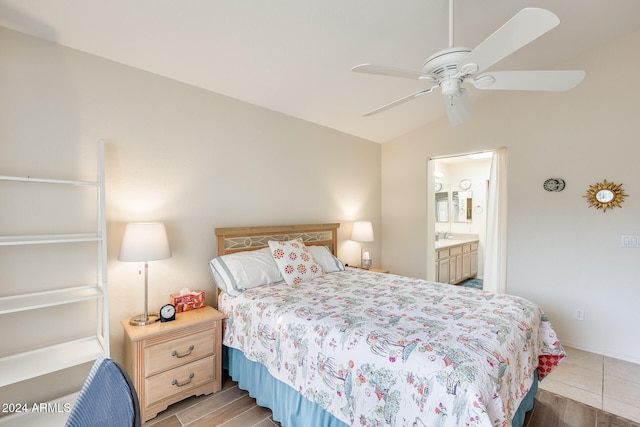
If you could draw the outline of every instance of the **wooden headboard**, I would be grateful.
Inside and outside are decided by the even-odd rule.
[[[337,257],[337,230],[341,224],[337,223],[323,224],[286,225],[278,226],[259,226],[237,227],[216,228],[215,233],[217,237],[217,256],[238,252],[260,249],[268,246],[268,240],[275,240],[285,241],[300,238],[304,241],[306,245],[321,245],[328,246],[332,253]]]
[[[323,245],[329,247],[330,251],[337,257],[337,230],[341,224],[338,223],[323,224],[286,225],[278,226],[253,226],[237,227],[215,228],[215,234],[217,238],[217,256],[239,252],[261,249],[268,246],[268,241],[273,240],[285,241],[300,238],[308,245]],[[218,290],[213,296],[213,306],[217,307]]]

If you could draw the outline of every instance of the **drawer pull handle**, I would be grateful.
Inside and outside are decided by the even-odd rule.
[[[171,355],[178,358],[182,358],[190,355],[194,349],[194,345],[190,345],[188,350],[189,351],[183,354],[178,354],[178,353],[175,349],[171,354]]]
[[[194,377],[194,372],[190,373],[189,378],[186,382],[180,383],[176,380],[178,379],[174,379],[171,384],[177,386],[177,387],[181,387],[187,385],[191,382]]]

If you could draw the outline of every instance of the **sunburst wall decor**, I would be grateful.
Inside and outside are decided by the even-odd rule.
[[[598,183],[590,186],[585,197],[589,203],[589,207],[594,207],[597,209],[602,209],[604,213],[608,209],[616,207],[620,207],[621,204],[627,196],[622,188],[622,184],[616,184],[612,182],[608,182],[605,178],[602,183]]]

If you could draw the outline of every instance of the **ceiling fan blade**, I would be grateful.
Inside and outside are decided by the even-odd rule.
[[[490,72],[482,75],[471,81],[477,89],[500,90],[517,90],[540,91],[566,91],[570,90],[576,86],[585,78],[585,71],[563,71],[512,71]]]
[[[363,114],[363,117],[371,116],[389,109],[402,104],[418,97],[429,93],[433,91],[437,87],[437,85],[427,89],[418,91],[409,95],[392,102],[383,106]]]
[[[426,75],[424,75],[418,71],[403,68],[395,67],[380,66],[376,65],[368,64],[362,64],[352,68],[352,71],[355,72],[379,75],[397,77],[412,79],[424,79]]]
[[[466,121],[470,116],[470,108],[468,96],[466,91],[463,87],[458,94],[444,97],[445,107],[450,123],[454,125],[458,125]]]
[[[459,70],[470,64],[475,64],[477,68],[476,73],[487,69],[493,65],[529,43],[552,29],[560,23],[559,18],[554,14],[546,9],[534,8],[524,8],[480,44],[461,60],[457,64]]]

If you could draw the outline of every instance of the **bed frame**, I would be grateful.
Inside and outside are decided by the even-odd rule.
[[[334,255],[337,256],[337,230],[341,225],[338,223],[327,223],[323,224],[284,225],[280,226],[260,226],[238,227],[216,228],[214,233],[217,237],[217,256],[249,250],[257,250],[268,246],[268,240],[286,241],[300,238],[304,241],[306,245],[322,245],[327,246]]]

